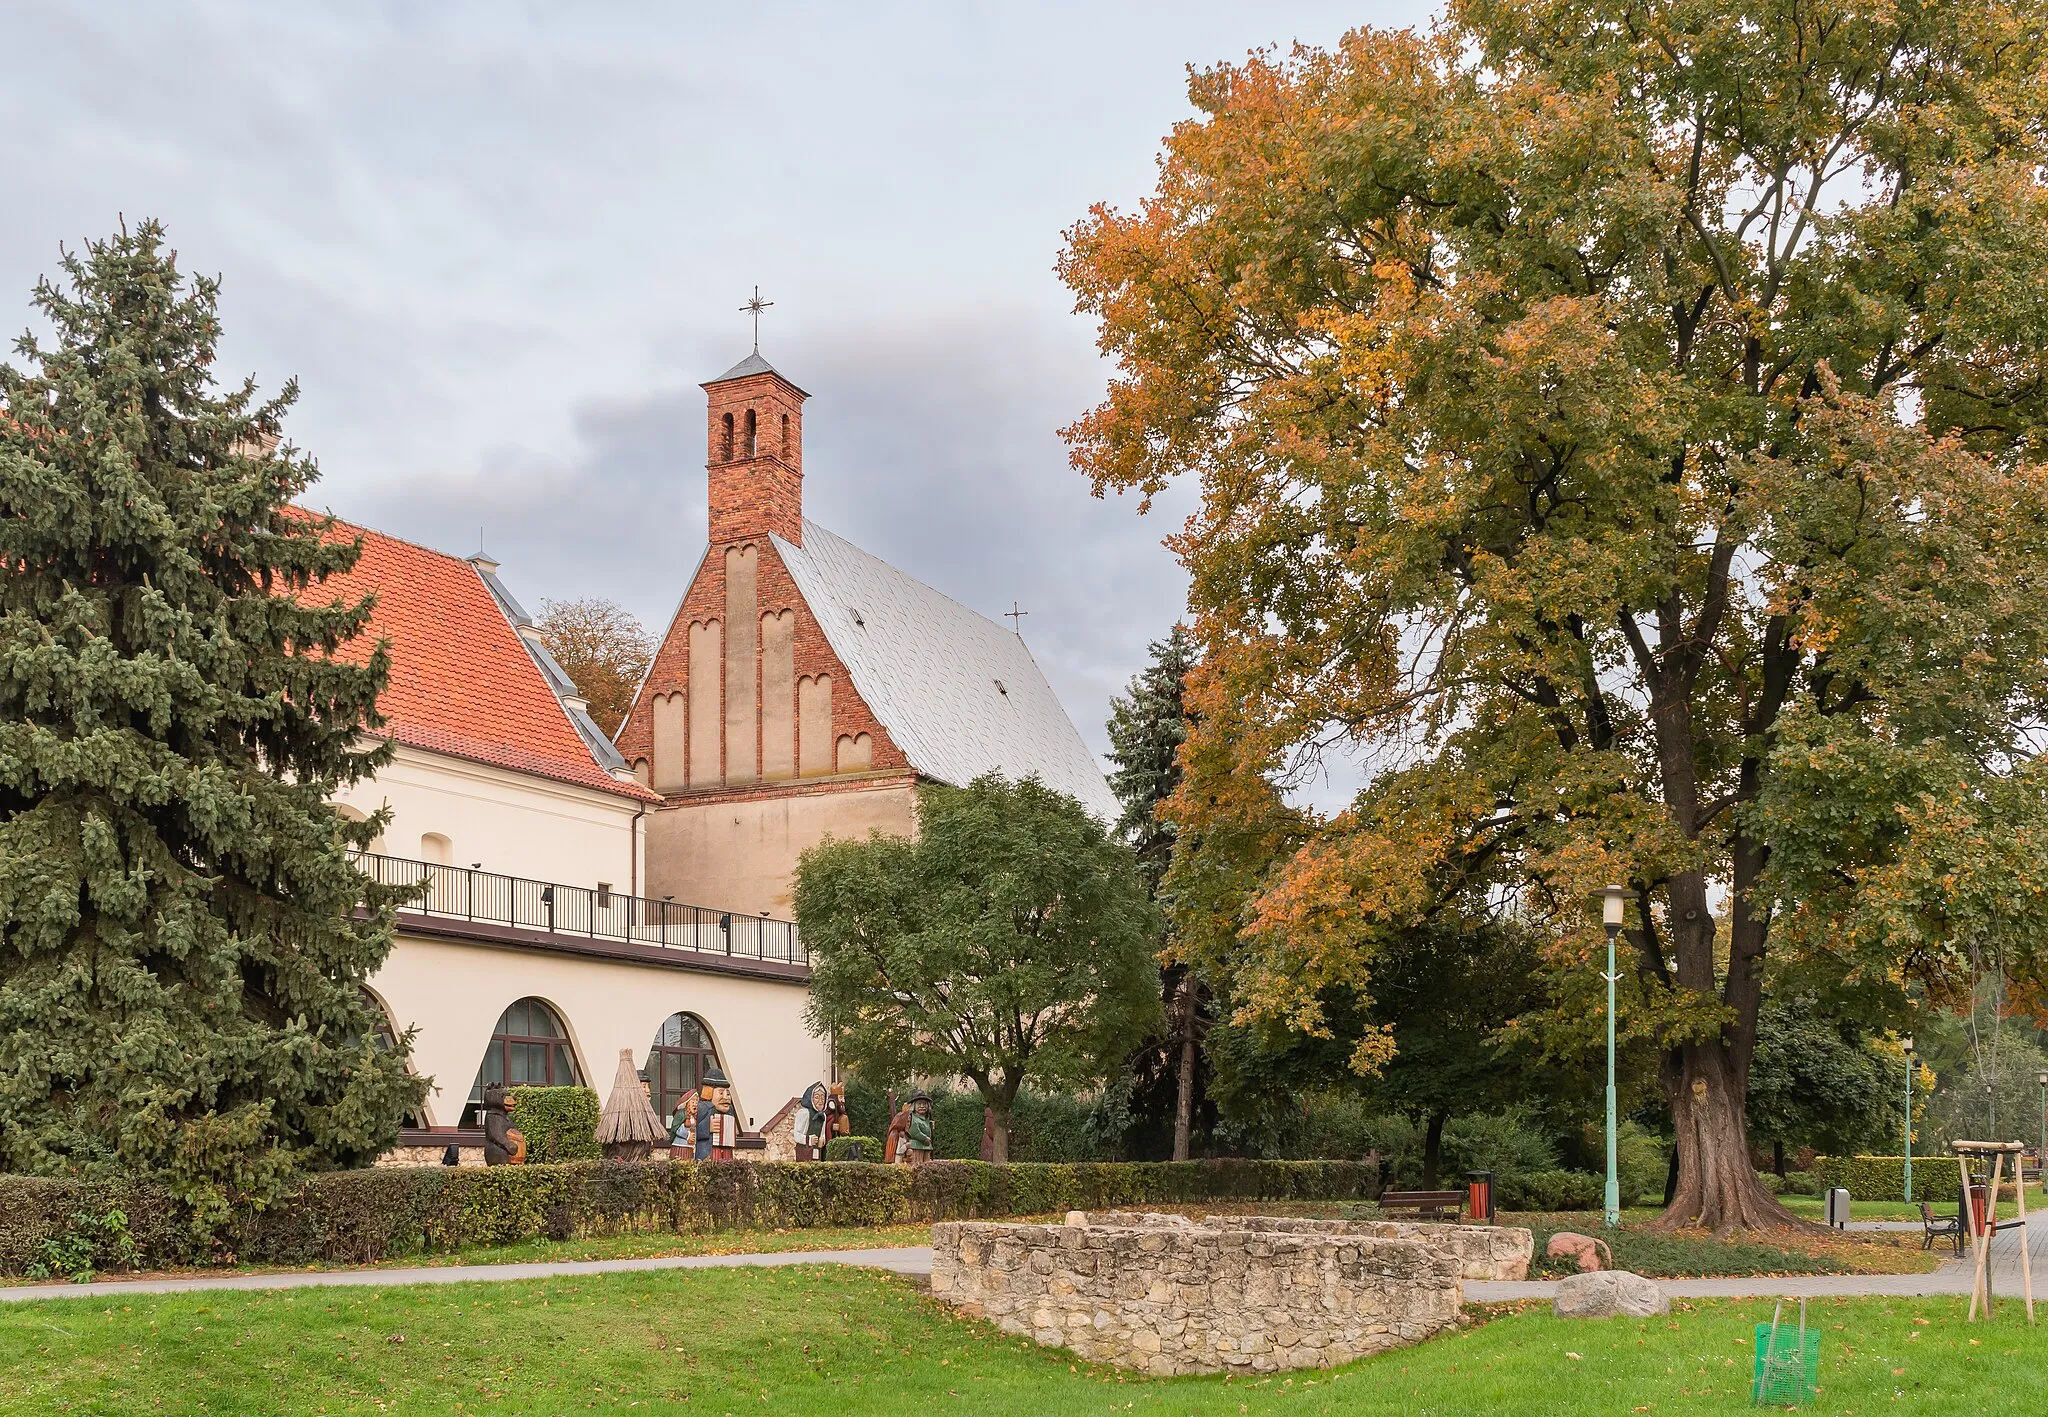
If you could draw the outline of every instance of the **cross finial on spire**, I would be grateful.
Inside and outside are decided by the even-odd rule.
[[[764,301],[760,295],[758,285],[756,285],[751,299],[739,309],[744,313],[750,313],[753,318],[753,345],[755,354],[759,353],[759,318],[764,310],[773,306],[774,301]]]
[[[1013,606],[1011,611],[1002,613],[1003,618],[1011,618],[1013,622],[1013,632],[1021,636],[1021,619],[1027,616],[1030,612],[1025,612],[1020,609],[1017,601],[1013,598]]]

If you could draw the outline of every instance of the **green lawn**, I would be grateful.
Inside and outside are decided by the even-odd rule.
[[[1541,1308],[1494,1314],[1467,1330],[1337,1371],[1258,1380],[1142,1380],[1086,1365],[954,1316],[903,1280],[824,1266],[794,1269],[671,1272],[518,1283],[70,1300],[0,1307],[0,1411],[31,1413],[563,1413],[635,1409],[701,1413],[1071,1413],[1246,1414],[1259,1413],[1454,1414],[1731,1413],[1746,1406],[1752,1326],[1772,1305],[1756,1301],[1684,1305],[1667,1320],[1563,1323]],[[2010,1302],[1993,1325],[1965,1326],[1961,1300],[1816,1301],[1809,1316],[1827,1335],[1817,1412],[2025,1412],[2048,1402],[2048,1328],[2028,1330]]]
[[[1616,1267],[1659,1278],[1722,1276],[1740,1277],[1795,1274],[1916,1273],[1933,1271],[1938,1257],[1920,1250],[1918,1235],[1857,1232],[1843,1237],[1786,1235],[1762,1239],[1719,1239],[1703,1231],[1655,1232],[1643,1229],[1653,1213],[1630,1212],[1616,1231],[1606,1230],[1598,1213],[1502,1213],[1501,1224],[1531,1228],[1536,1256],[1530,1278],[1553,1278],[1576,1272],[1576,1265],[1565,1259],[1547,1260],[1544,1253],[1548,1238],[1559,1231],[1574,1231],[1607,1241]]]

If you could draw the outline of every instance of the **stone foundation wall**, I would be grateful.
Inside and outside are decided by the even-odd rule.
[[[1239,1216],[1192,1222],[1183,1217],[1102,1216],[1097,1224],[1076,1212],[1064,1226],[949,1222],[934,1225],[933,1295],[1006,1330],[1089,1358],[1159,1375],[1326,1367],[1426,1338],[1458,1324],[1460,1306],[1459,1261],[1452,1251],[1421,1238],[1247,1226]]]
[[[442,1165],[446,1144],[420,1147],[395,1147],[379,1155],[372,1164],[378,1167],[417,1167]],[[484,1165],[483,1147],[477,1145],[459,1147],[459,1165],[466,1167]]]

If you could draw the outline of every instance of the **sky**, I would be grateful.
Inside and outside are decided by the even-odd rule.
[[[164,221],[184,267],[223,278],[223,372],[302,385],[287,435],[321,464],[313,501],[348,519],[461,555],[486,547],[530,611],[548,598],[610,597],[661,633],[705,539],[702,383],[748,352],[751,323],[738,307],[760,287],[762,353],[806,391],[806,514],[985,615],[1021,606],[1023,634],[1089,744],[1104,751],[1108,706],[1184,608],[1184,576],[1161,544],[1193,503],[1177,488],[1141,518],[1132,499],[1094,499],[1057,433],[1099,400],[1109,371],[1053,269],[1065,231],[1096,202],[1132,207],[1151,189],[1160,141],[1190,110],[1185,72],[1271,45],[1330,44],[1351,26],[1427,24],[1427,7],[1398,0],[1139,3],[708,5],[0,3],[8,70],[0,97],[9,201],[0,204],[0,334],[31,326],[30,290],[68,244],[150,215]]]

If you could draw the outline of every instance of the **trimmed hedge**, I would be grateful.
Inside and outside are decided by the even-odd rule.
[[[1849,1190],[1853,1200],[1898,1201],[1904,1200],[1904,1157],[1898,1156],[1815,1157],[1813,1169],[1823,1188],[1843,1187]],[[1951,1156],[1915,1156],[1913,1201],[1954,1204],[1958,1199],[1960,1181],[1956,1160]]]
[[[527,1162],[539,1164],[598,1159],[603,1155],[595,1134],[602,1114],[596,1092],[585,1086],[522,1086],[509,1090],[514,1104],[509,1115],[510,1125],[519,1130],[527,1141]]]
[[[242,1214],[224,1249],[198,1255],[168,1196],[144,1186],[122,1187],[0,1176],[0,1271],[20,1274],[44,1255],[43,1242],[66,1231],[72,1213],[123,1208],[141,1267],[229,1261],[292,1265],[320,1262],[366,1263],[397,1256],[527,1240],[638,1232],[701,1232],[744,1227],[849,1227],[1059,1212],[1126,1205],[1234,1200],[1347,1200],[1368,1198],[1376,1187],[1373,1169],[1361,1163],[1221,1160],[1178,1163],[990,1164],[936,1161],[915,1168],[866,1163],[582,1162],[489,1168],[381,1168],[316,1175],[266,1209]]]
[[[841,1162],[852,1160],[855,1144],[860,1147],[860,1159],[867,1162],[879,1162],[884,1154],[884,1145],[882,1140],[873,1136],[848,1135],[829,1138],[826,1147],[826,1161]]]

